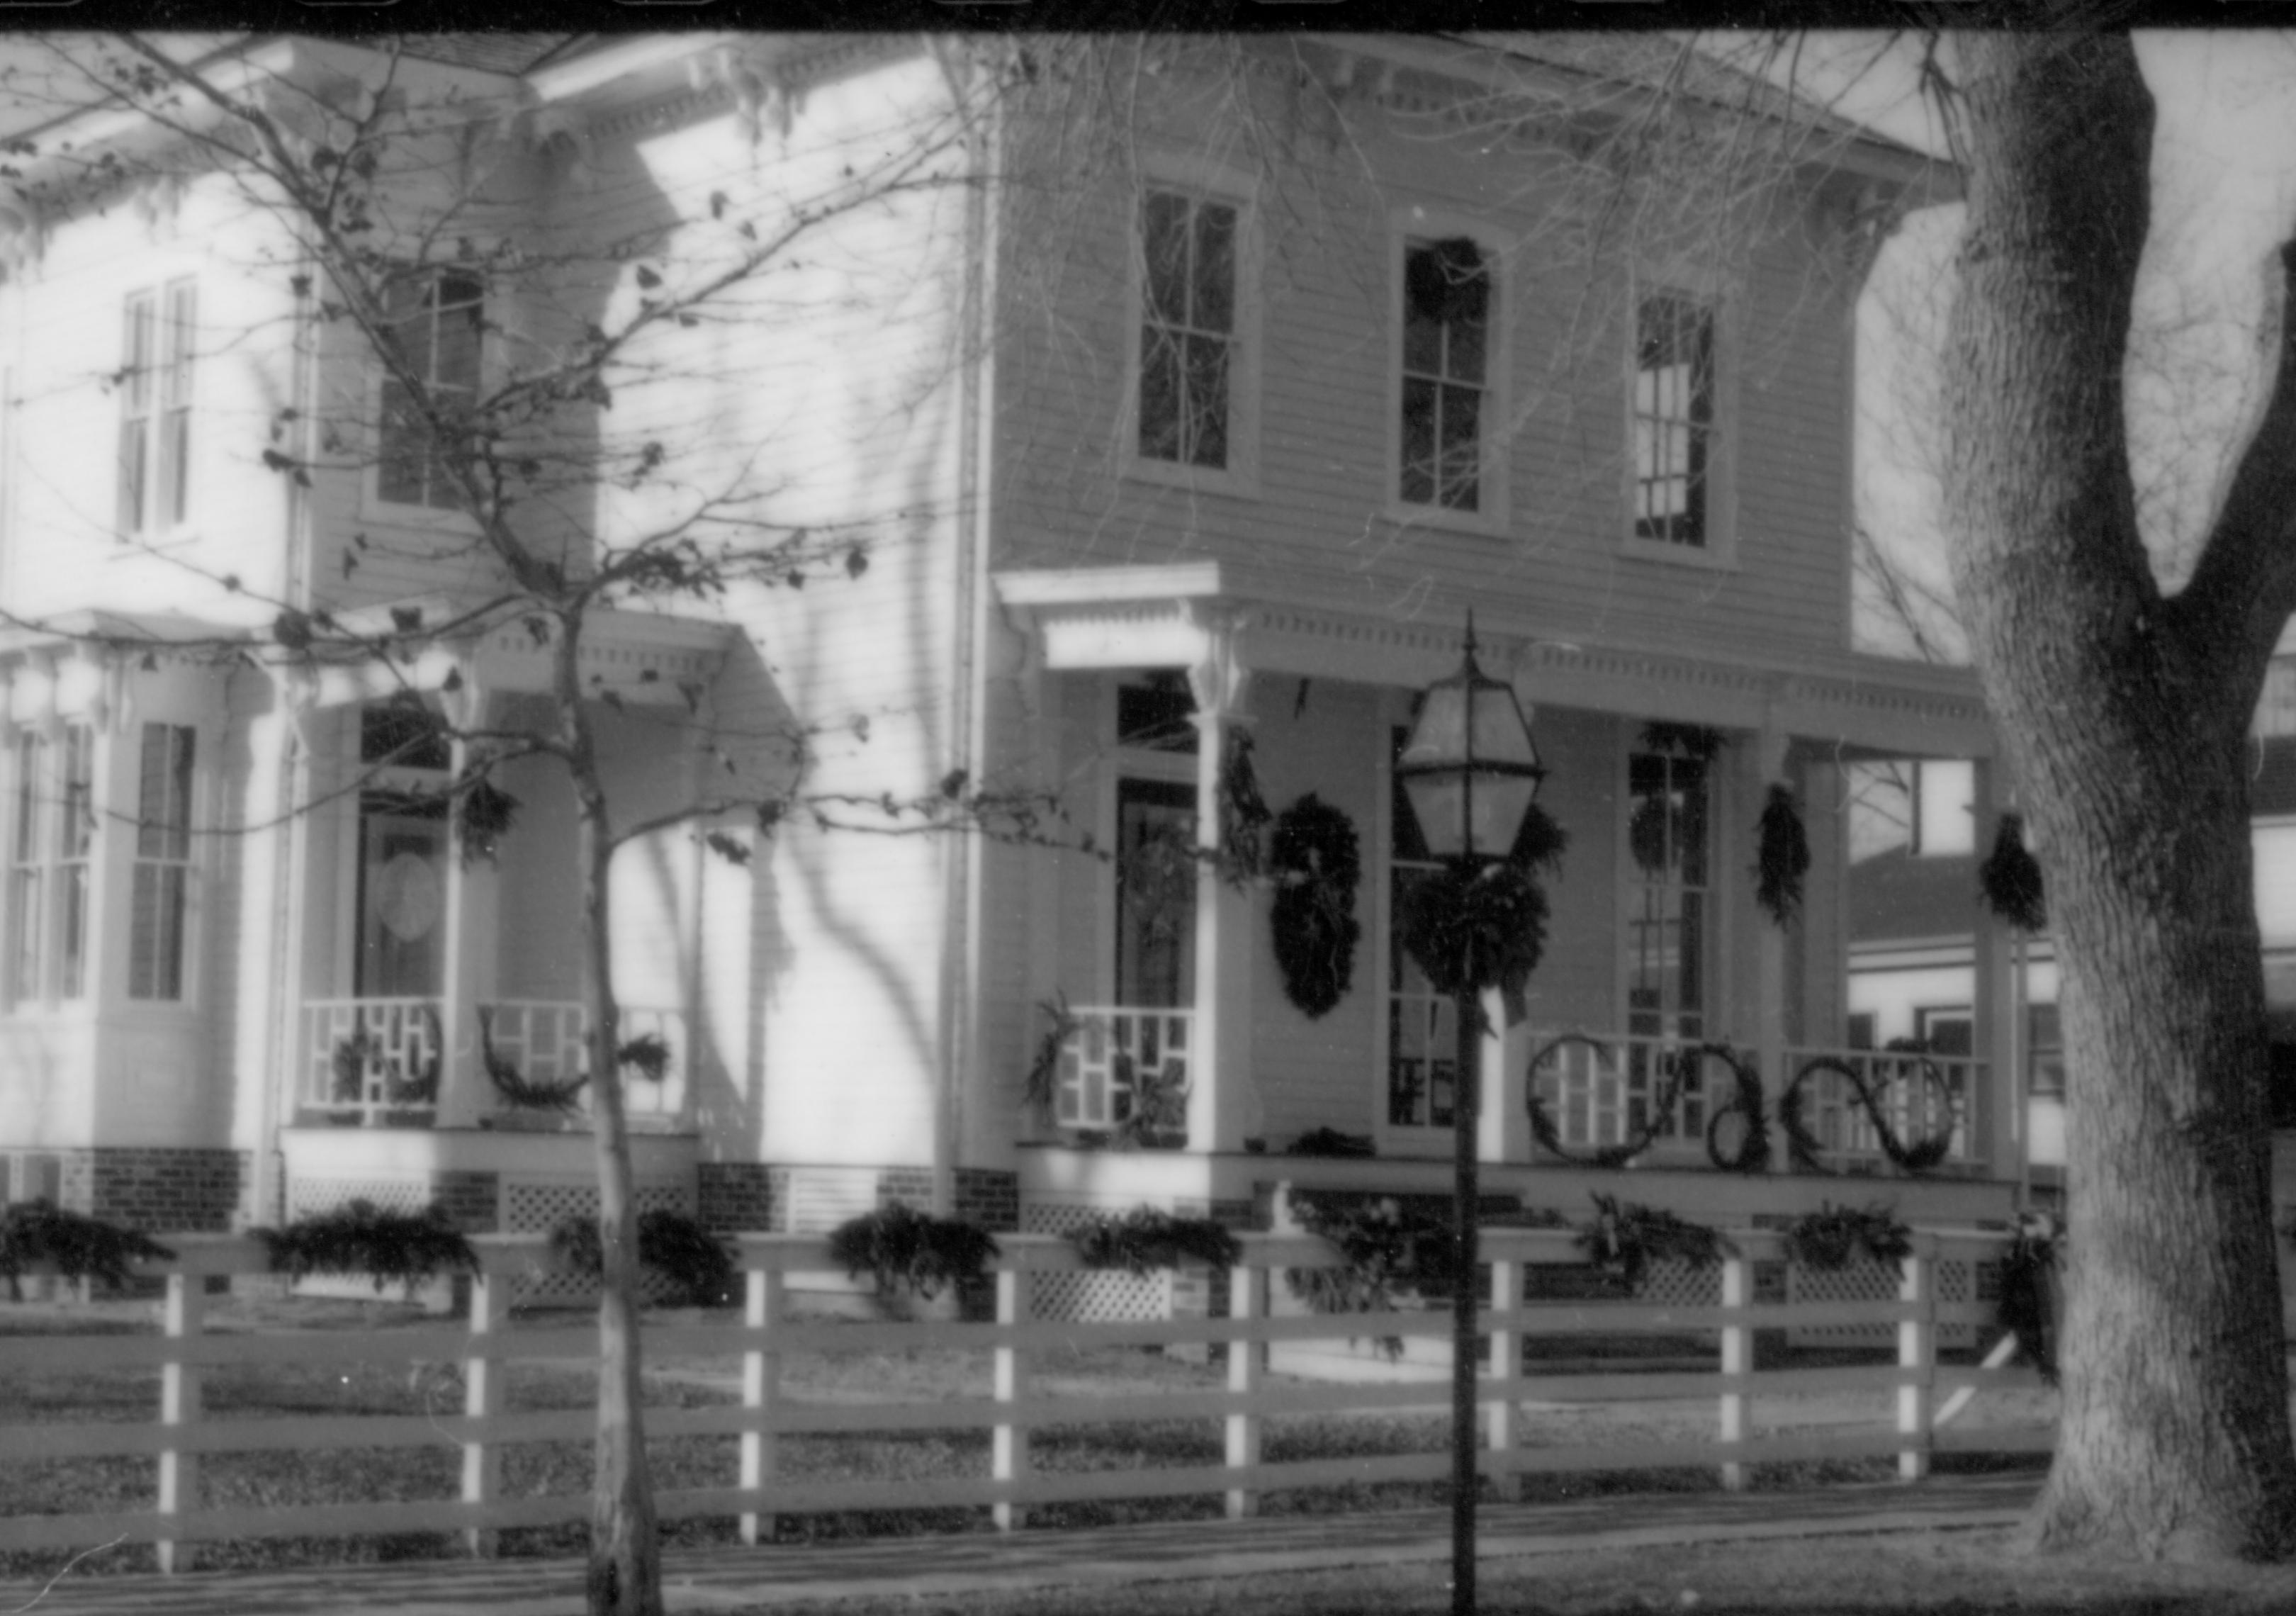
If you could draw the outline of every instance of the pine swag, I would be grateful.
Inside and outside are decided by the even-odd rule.
[[[1885,1264],[1901,1276],[1903,1260],[1913,1254],[1909,1227],[1896,1218],[1891,1209],[1875,1204],[1861,1210],[1825,1203],[1819,1210],[1798,1217],[1784,1232],[1783,1242],[1788,1259],[1816,1270],[1838,1270],[1847,1267],[1861,1250],[1874,1261]]]
[[[1232,1268],[1241,1260],[1241,1246],[1233,1232],[1212,1218],[1181,1217],[1143,1205],[1119,1216],[1102,1215],[1074,1231],[1070,1237],[1087,1267],[1098,1269],[1122,1268],[1138,1277],[1152,1269],[1177,1267],[1184,1261],[1199,1262],[1216,1268]]]
[[[1980,897],[1995,915],[2028,933],[2038,933],[2047,927],[2043,874],[2036,858],[2024,844],[2021,815],[2005,812],[2000,815],[1993,849],[1979,870]]]
[[[1218,865],[1223,879],[1239,888],[1263,873],[1264,861],[1259,835],[1272,817],[1257,781],[1252,755],[1254,742],[1249,732],[1238,726],[1227,728],[1218,789],[1219,834]]]
[[[1394,1198],[1335,1204],[1294,1200],[1292,1211],[1305,1228],[1340,1248],[1345,1267],[1285,1270],[1286,1287],[1314,1311],[1327,1314],[1397,1311],[1406,1292],[1433,1300],[1450,1297],[1458,1267],[1456,1235],[1447,1221],[1404,1209]],[[1390,1359],[1400,1358],[1404,1344],[1400,1337],[1381,1337],[1376,1345]]]
[[[848,1220],[831,1232],[827,1239],[832,1259],[844,1266],[852,1279],[869,1273],[881,1298],[889,1298],[905,1288],[921,1300],[930,1300],[945,1287],[980,1278],[1001,1250],[989,1234],[968,1223],[915,1212],[897,1201],[882,1209]]]
[[[1022,1102],[1044,1125],[1049,1126],[1055,1120],[1059,1068],[1062,1054],[1082,1024],[1070,1012],[1065,994],[1056,994],[1054,999],[1040,1002],[1038,1008],[1048,1018],[1048,1027],[1041,1037],[1022,1087]]]
[[[1357,833],[1346,815],[1310,792],[1284,810],[1275,821],[1268,864],[1278,882],[1270,912],[1273,943],[1288,999],[1311,1019],[1321,1017],[1337,1005],[1351,988],[1353,956],[1362,931],[1355,915],[1356,895],[1362,874]]]
[[[1594,1194],[1596,1218],[1580,1227],[1577,1243],[1591,1261],[1620,1276],[1629,1286],[1637,1285],[1652,1262],[1673,1259],[1704,1268],[1739,1254],[1738,1248],[1718,1231],[1689,1222],[1670,1211],[1634,1203],[1620,1204],[1614,1197]]]
[[[670,1283],[685,1306],[721,1307],[737,1300],[737,1270],[723,1243],[691,1216],[669,1209],[655,1209],[641,1213],[637,1220],[638,1257],[641,1264]],[[603,1260],[597,1218],[575,1213],[562,1219],[551,1230],[550,1247],[567,1268],[593,1280],[603,1280]]]
[[[465,865],[480,859],[492,863],[497,859],[500,841],[513,829],[521,805],[520,800],[495,785],[483,773],[470,780],[461,790],[456,803],[456,834]]]
[[[296,1280],[312,1273],[365,1276],[379,1292],[393,1283],[420,1284],[444,1271],[474,1274],[480,1268],[478,1255],[443,1207],[434,1202],[420,1214],[384,1213],[365,1199],[355,1199],[334,1211],[298,1219],[280,1230],[258,1228],[251,1232],[266,1245],[269,1268]]]
[[[2025,1219],[2002,1256],[1997,1318],[2001,1327],[2015,1336],[2023,1355],[2034,1365],[2046,1385],[2058,1385],[2058,1367],[2055,1356],[2053,1281],[2057,1263],[2060,1237],[2054,1219],[2045,1216]]]
[[[99,1280],[113,1290],[127,1284],[130,1265],[143,1260],[171,1260],[176,1254],[137,1232],[60,1208],[45,1197],[9,1205],[0,1216],[0,1276],[6,1279],[10,1301],[22,1301],[20,1277],[25,1268],[45,1262],[66,1278]]]
[[[1812,864],[1806,833],[1795,796],[1787,786],[1775,783],[1769,787],[1766,805],[1759,819],[1756,899],[1781,929],[1790,924],[1802,904],[1804,878]]]

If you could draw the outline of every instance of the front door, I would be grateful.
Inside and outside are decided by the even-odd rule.
[[[360,997],[432,997],[443,991],[445,882],[448,828],[442,810],[414,811],[373,805],[362,813],[360,885],[355,990]]]

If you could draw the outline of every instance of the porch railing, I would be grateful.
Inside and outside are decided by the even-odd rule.
[[[1564,1144],[1576,1148],[1611,1148],[1650,1135],[1652,1143],[1702,1144],[1716,1100],[1706,1062],[1693,1054],[1698,1040],[1669,1037],[1584,1033],[1535,1032],[1530,1039],[1531,1082]]]
[[[1785,1082],[1781,1090],[1820,1153],[1823,1165],[1870,1169],[1885,1168],[1890,1159],[1875,1120],[1877,1115],[1902,1150],[1929,1146],[1942,1165],[1966,1165],[1975,1161],[1970,1125],[1985,1081],[1986,1063],[1974,1058],[1923,1052],[1798,1048],[1785,1052]]]
[[[1073,1024],[1060,1054],[1054,1086],[1054,1121],[1063,1128],[1153,1133],[1165,1142],[1185,1137],[1185,1098],[1193,1079],[1193,1012],[1187,1009],[1077,1005],[1068,1012]]]
[[[362,1126],[429,1127],[437,1120],[439,1093],[454,1057],[445,1029],[445,1002],[437,997],[316,1000],[304,1005],[302,1102],[305,1109]],[[545,1087],[572,1083],[586,1070],[587,1007],[575,1001],[504,1000],[487,1005],[493,1048],[529,1086]],[[688,1042],[685,1017],[677,1011],[647,1006],[623,1006],[619,1035],[625,1046],[644,1038],[658,1041],[668,1055],[660,1079],[642,1074],[634,1063],[625,1070],[626,1106],[633,1120],[659,1127],[673,1124],[685,1113],[688,1081]],[[511,1109],[488,1079],[476,1051],[469,1051],[467,1072],[455,1075],[478,1087],[481,1114]],[[588,1114],[590,1089],[584,1084],[574,1099],[575,1114]]]

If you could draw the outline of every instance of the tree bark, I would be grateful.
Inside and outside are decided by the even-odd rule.
[[[2237,609],[2162,596],[2142,541],[2128,459],[2122,375],[2138,261],[2147,235],[2152,104],[2125,37],[1993,34],[1956,39],[1969,209],[1947,355],[1947,509],[1956,586],[1987,698],[2042,861],[2059,963],[2068,1067],[2068,1260],[2061,1347],[2064,1406],[2055,1460],[2031,1526],[2038,1547],[2152,1558],[2284,1557],[2296,1544],[2296,1489],[2270,1196],[2264,1008],[2248,824],[2244,742],[2272,637],[2254,631],[2254,591]]]
[[[571,611],[561,619],[554,670],[562,738],[578,802],[578,846],[582,883],[585,993],[590,1014],[588,1061],[600,1202],[598,1215],[603,1267],[599,1315],[600,1358],[591,1542],[586,1588],[589,1616],[660,1616],[663,1610],[657,1523],[644,1442],[640,1318],[640,1275],[631,1156],[619,1061],[619,1010],[612,977],[610,878],[614,845],[593,730],[583,703],[578,671],[581,624]]]

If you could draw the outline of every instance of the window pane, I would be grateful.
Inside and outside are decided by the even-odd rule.
[[[1435,456],[1437,393],[1435,383],[1416,378],[1406,378],[1402,396],[1400,497],[1406,503],[1432,504],[1435,497]]]
[[[132,898],[129,997],[137,999],[173,1000],[181,997],[186,871],[181,865],[140,864],[135,866]]]
[[[1236,212],[1233,208],[1207,202],[1196,205],[1196,259],[1192,282],[1194,294],[1190,323],[1199,330],[1224,333],[1233,330],[1234,305],[1235,245]]]
[[[118,448],[118,524],[122,532],[135,533],[143,531],[146,507],[148,437],[146,422],[139,417],[120,422]]]
[[[1152,324],[1143,330],[1139,450],[1143,457],[1175,461],[1181,459],[1181,356],[1176,336]]]
[[[1472,511],[1479,507],[1480,440],[1480,392],[1471,389],[1446,385],[1441,390],[1442,502],[1447,507]]]
[[[9,919],[10,933],[8,953],[11,997],[20,1000],[36,1000],[40,995],[39,966],[42,903],[41,872],[37,868],[18,868],[11,873]]]
[[[1188,460],[1194,464],[1214,467],[1225,466],[1227,457],[1227,343],[1215,337],[1190,336],[1186,342],[1187,373],[1185,384],[1189,421]]]
[[[1145,201],[1144,216],[1144,289],[1149,317],[1174,325],[1186,323],[1189,313],[1187,304],[1189,203],[1185,198],[1165,193],[1151,193]]]
[[[62,999],[78,999],[86,992],[86,910],[89,871],[85,862],[65,866],[59,871],[58,897],[61,909],[57,991]]]
[[[425,440],[409,393],[397,381],[384,382],[381,401],[381,440],[378,483],[379,496],[389,503],[423,504],[427,465]]]

